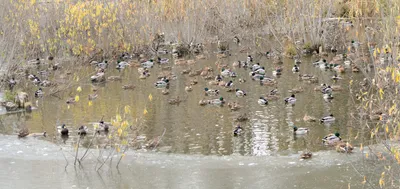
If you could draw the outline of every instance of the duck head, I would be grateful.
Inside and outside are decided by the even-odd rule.
[[[45,130],[43,133],[44,138],[45,137],[47,137],[47,132]]]
[[[297,131],[298,129],[295,125],[293,128],[294,131]]]
[[[293,94],[290,96],[293,98],[295,98],[295,95]]]
[[[336,137],[340,137],[340,133],[338,132],[336,132],[335,135]]]
[[[220,101],[224,101],[224,98],[222,97],[219,98]]]
[[[64,125],[63,123],[61,128],[64,129],[66,127],[65,123]]]
[[[205,92],[206,91],[210,90],[208,88],[204,88]]]

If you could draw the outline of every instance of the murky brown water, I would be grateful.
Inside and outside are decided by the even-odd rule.
[[[177,79],[171,82],[169,95],[162,95],[160,90],[155,88],[153,84],[161,68],[157,66],[151,70],[151,76],[144,80],[139,80],[136,68],[128,68],[120,72],[111,68],[106,76],[121,75],[124,80],[97,85],[92,85],[89,79],[92,67],[85,68],[75,74],[80,80],[68,90],[60,94],[61,99],[51,96],[47,96],[37,101],[38,109],[29,114],[23,113],[3,115],[0,133],[13,134],[26,125],[31,132],[47,131],[51,137],[46,138],[50,143],[36,139],[18,140],[16,136],[0,136],[0,164],[4,171],[0,176],[4,188],[135,188],[139,186],[143,188],[347,188],[350,182],[352,188],[361,187],[360,180],[348,163],[356,161],[362,156],[358,153],[349,156],[337,153],[322,145],[321,138],[328,133],[339,131],[344,139],[350,139],[356,145],[357,125],[352,125],[349,115],[353,108],[347,87],[350,79],[357,83],[361,78],[359,74],[348,73],[341,75],[344,79],[336,83],[332,82],[331,77],[334,73],[330,71],[323,71],[311,65],[312,58],[302,60],[301,73],[313,74],[319,77],[319,84],[323,83],[339,85],[345,89],[340,92],[334,92],[334,100],[329,103],[325,102],[321,93],[313,90],[317,84],[310,84],[298,81],[297,74],[291,72],[293,60],[285,60],[283,75],[277,78],[281,99],[277,101],[271,101],[265,108],[256,104],[259,97],[269,92],[273,87],[262,86],[249,78],[249,70],[235,69],[239,77],[233,80],[236,87],[246,91],[248,96],[238,99],[234,93],[229,93],[222,90],[221,95],[229,102],[236,101],[243,107],[237,112],[230,111],[228,107],[207,106],[203,107],[197,104],[200,99],[213,99],[204,95],[204,87],[219,88],[215,86],[208,86],[208,82],[198,77],[199,83],[193,87],[193,92],[185,92],[185,84],[194,78],[179,73],[188,66],[174,66],[171,60],[169,66],[173,66],[172,72],[177,75]],[[83,168],[73,169],[73,145],[78,139],[75,131],[80,125],[98,121],[103,117],[107,122],[127,105],[132,107],[132,117],[127,119],[131,122],[137,117],[142,117],[144,124],[139,134],[137,147],[143,146],[146,141],[162,134],[165,128],[167,130],[158,149],[150,153],[141,150],[128,152],[119,171],[114,168],[107,167],[99,173],[95,171],[95,155],[89,155]],[[321,124],[304,122],[302,118],[306,114],[319,118],[333,112],[337,120],[330,126]],[[234,117],[242,113],[248,113],[250,120],[241,124],[245,131],[240,137],[233,137],[233,130],[237,124],[233,122]],[[296,106],[284,106],[283,98],[291,95],[287,90],[301,85],[306,91],[297,95]],[[64,144],[56,132],[56,125],[66,123],[72,133],[68,140]],[[205,60],[199,60],[192,69],[210,66],[216,70],[215,56]],[[294,137],[291,124],[311,129],[310,133],[302,137]],[[259,62],[266,67],[266,74],[272,77],[273,63],[265,58],[255,58],[255,62]],[[298,161],[299,153],[306,149],[314,151],[314,158],[309,161]],[[98,88],[99,98],[93,101],[93,105],[89,107],[87,96],[94,87]],[[237,60],[245,60],[246,54],[232,56],[222,61],[230,65]],[[184,101],[178,105],[169,105],[168,99],[179,95]],[[69,106],[65,103],[67,98],[80,95],[80,102]],[[65,161],[58,147],[62,146],[71,165],[64,171]],[[133,90],[122,90],[121,85],[133,84],[137,87]],[[90,137],[88,136],[81,142],[85,145],[89,143]],[[100,136],[97,142],[106,141],[106,136]],[[77,86],[82,86],[82,92],[76,93]],[[238,78],[245,78],[247,82],[239,83]],[[148,95],[153,95],[153,100],[149,102]],[[145,108],[149,113],[142,116]],[[32,87],[33,92],[37,87]]]
[[[193,92],[185,92],[185,84],[194,78],[180,73],[189,66],[175,66],[171,60],[168,66],[173,66],[172,71],[177,75],[177,79],[170,82],[169,95],[162,95],[160,89],[156,89],[153,84],[160,70],[159,65],[151,69],[151,76],[144,80],[139,80],[136,68],[127,68],[120,72],[113,69],[113,64],[107,73],[107,77],[113,75],[122,76],[123,80],[94,85],[89,81],[90,73],[93,73],[93,67],[87,67],[73,75],[79,76],[79,82],[65,92],[60,93],[61,99],[51,96],[38,99],[38,109],[31,114],[12,115],[18,117],[21,125],[10,128],[1,128],[5,134],[17,133],[19,127],[24,124],[33,132],[47,131],[51,135],[56,135],[56,126],[65,123],[73,133],[81,125],[100,120],[103,116],[107,122],[116,115],[117,110],[122,112],[124,106],[128,105],[132,107],[132,117],[127,119],[132,122],[137,117],[143,117],[144,125],[139,134],[139,146],[143,145],[145,141],[160,135],[167,129],[159,150],[169,153],[215,155],[223,155],[238,154],[248,156],[265,156],[277,154],[295,154],[306,149],[316,151],[327,149],[321,144],[321,138],[327,134],[337,131],[341,133],[342,138],[358,143],[352,139],[358,134],[356,125],[352,125],[349,115],[353,110],[351,98],[349,98],[348,85],[350,79],[354,79],[354,84],[361,80],[361,75],[349,72],[342,74],[343,80],[334,83],[330,77],[335,73],[331,71],[323,71],[317,67],[313,67],[311,63],[316,59],[306,58],[300,66],[300,73],[317,75],[319,79],[319,84],[309,84],[298,80],[297,73],[292,73],[293,60],[288,59],[283,62],[283,75],[277,79],[281,98],[277,101],[271,101],[265,108],[256,104],[259,97],[266,94],[275,87],[260,86],[257,81],[252,81],[249,76],[249,70],[233,69],[240,76],[233,80],[236,87],[248,92],[245,98],[237,98],[234,93],[229,93],[216,86],[209,86],[207,81],[197,76],[199,83],[193,87]],[[207,106],[203,107],[198,105],[199,99],[210,99],[214,97],[204,97],[204,87],[221,89],[221,95],[229,102],[238,102],[242,107],[239,111],[233,112],[227,107]],[[313,91],[314,87],[322,83],[340,85],[345,90],[338,92],[334,92],[334,99],[330,102],[325,102],[320,91]],[[336,121],[329,126],[318,123],[308,123],[303,121],[303,116],[307,114],[318,118],[334,113]],[[237,124],[233,121],[235,116],[246,112],[249,116],[249,121],[241,123],[245,133],[239,137],[233,137],[232,132]],[[297,101],[295,106],[285,106],[282,98],[290,96],[288,89],[302,86],[305,92],[296,95]],[[260,62],[266,69],[266,75],[272,77],[272,69],[275,67],[270,59],[255,57],[255,62]],[[215,57],[211,57],[206,60],[199,60],[192,68],[197,69],[206,66],[211,66],[216,74]],[[298,127],[308,127],[311,131],[308,135],[301,137],[294,137],[292,131],[292,123]],[[246,54],[238,54],[221,60],[231,66],[234,61],[245,60]],[[92,93],[92,87],[97,87],[99,98],[93,101],[93,105],[89,107],[87,96]],[[169,105],[168,99],[179,95],[184,101],[177,105]],[[80,101],[72,105],[67,105],[65,100],[76,95],[80,95]],[[126,84],[133,84],[137,87],[133,90],[122,90],[121,86]],[[77,139],[75,132],[65,144],[69,145]],[[246,83],[238,83],[239,78],[247,79]],[[82,87],[82,93],[75,92],[78,86]],[[151,102],[148,98],[150,93],[154,97]],[[143,116],[143,111],[146,107],[148,114]]]

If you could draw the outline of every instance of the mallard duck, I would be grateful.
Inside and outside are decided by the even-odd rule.
[[[193,79],[191,80],[190,81],[190,85],[192,85],[192,86],[197,84],[198,82],[198,80],[197,79]]]
[[[190,71],[188,75],[190,76],[188,77],[192,77],[200,75],[203,70],[201,69],[197,70],[194,70]]]
[[[352,62],[349,60],[345,60],[344,63],[346,66],[351,66]]]
[[[230,70],[226,69],[223,68],[221,72],[221,76],[225,77],[229,77],[229,76],[231,72]]]
[[[78,135],[83,135],[83,136],[87,134],[88,130],[87,126],[80,126],[78,129]]]
[[[255,63],[257,64],[254,64],[251,68],[253,72],[258,71],[256,70],[261,69],[260,63]]]
[[[329,145],[333,145],[340,141],[341,141],[340,134],[337,132],[333,134],[332,133],[326,136],[322,139],[324,144]]]
[[[154,63],[153,59],[151,59],[145,62],[141,63],[141,66],[144,68],[152,68],[154,65]]]
[[[13,90],[14,87],[17,83],[14,77],[13,77],[9,80],[8,85],[10,90]]]
[[[322,117],[320,120],[321,124],[322,123],[332,122],[335,121],[335,117],[333,117],[333,114],[331,114],[328,116]]]
[[[123,69],[127,67],[127,66],[131,66],[130,65],[128,62],[122,61],[123,62],[119,61],[117,63],[116,69]]]
[[[320,65],[326,66],[327,64],[327,63],[326,59],[321,59],[315,62],[313,62],[313,65],[316,66],[322,66]]]
[[[89,102],[90,101],[95,100],[98,96],[98,94],[96,93],[94,94],[89,94],[88,97]]]
[[[274,89],[269,92],[269,95],[275,95],[279,94],[279,92],[277,88]]]
[[[353,48],[357,50],[361,43],[358,42],[354,40],[351,41],[352,48]]]
[[[248,55],[246,61],[248,64],[249,64],[253,62],[253,57],[250,55]]]
[[[339,80],[343,79],[342,78],[336,74],[333,76],[332,75],[332,79],[336,81]]]
[[[164,88],[168,86],[169,84],[169,80],[167,79],[163,80],[158,81],[154,84],[156,88]]]
[[[315,122],[318,120],[314,117],[310,116],[306,114],[303,118],[304,121],[307,122]]]
[[[96,66],[102,69],[106,69],[108,66],[108,62],[106,59],[104,62],[98,63],[97,62]]]
[[[168,64],[169,60],[168,58],[162,58],[158,57],[157,60],[158,58],[158,63],[161,64]]]
[[[262,80],[264,77],[264,75],[255,73],[256,72],[250,72],[250,74],[253,80]]]
[[[98,125],[98,128],[95,130],[98,132],[108,132],[110,127],[110,126],[109,124],[104,122],[105,121],[100,121]]]
[[[131,90],[135,89],[135,86],[133,85],[124,85],[123,84],[122,89],[127,90]]]
[[[225,58],[229,56],[225,53],[219,53],[215,56],[218,58]]]
[[[168,95],[169,94],[169,90],[165,88],[160,92],[164,95]]]
[[[291,105],[295,104],[296,100],[295,96],[293,93],[291,96],[284,99],[285,104],[293,104]]]
[[[29,135],[29,130],[26,128],[24,128],[20,130],[18,134],[18,138],[19,136],[21,138]]]
[[[323,98],[326,100],[332,100],[334,98],[332,94],[330,93],[325,93],[327,94],[323,94]]]
[[[321,86],[321,92],[324,94],[331,94],[333,90],[331,87],[332,86],[326,86],[328,87]]]
[[[265,67],[262,67],[254,71],[256,74],[265,75],[266,71],[265,73]]]
[[[199,54],[201,55],[198,55],[197,54],[196,59],[200,60],[201,59],[205,59],[207,57],[203,54]]]
[[[298,128],[295,126],[294,125],[293,130],[295,135],[303,135],[308,133],[309,131],[309,129],[307,128]]]
[[[238,45],[240,44],[240,39],[236,36],[234,36],[233,41],[235,43]]]
[[[237,125],[233,132],[234,137],[235,136],[239,136],[242,132],[243,130],[239,124],[238,127]]]
[[[218,98],[220,99],[214,99],[210,101],[210,104],[217,105],[223,105],[225,102],[223,97]]]
[[[112,81],[121,81],[122,80],[121,76],[109,76],[107,79],[107,80]]]
[[[289,89],[288,92],[294,94],[300,93],[304,91],[304,88],[300,87],[297,88]]]
[[[308,159],[312,158],[312,153],[310,152],[305,152],[301,154],[300,157],[302,159]]]
[[[240,122],[244,122],[249,120],[248,116],[245,112],[244,114],[238,115],[235,119],[235,121]]]
[[[235,90],[236,92],[236,96],[238,97],[242,97],[246,96],[246,92],[242,91],[244,90],[237,89]]]
[[[279,67],[275,68],[275,70],[271,73],[275,76],[278,76],[282,74],[282,68],[280,67]]]
[[[44,93],[42,89],[43,88],[40,88],[35,92],[35,96],[36,98],[43,97]]]
[[[208,69],[206,69],[206,68],[202,70],[200,74],[200,76],[204,77],[208,75],[210,74],[208,73],[210,73]]]
[[[296,63],[292,69],[292,72],[299,72],[299,68]]]
[[[38,84],[43,87],[48,87],[52,85],[52,83],[48,80],[46,79],[42,81]]]
[[[336,146],[336,151],[342,153],[352,153],[353,148],[354,149],[352,145],[350,143],[346,142],[339,142]]]
[[[341,65],[336,65],[338,66],[334,66],[334,68],[333,68],[336,72],[341,73],[345,72],[345,68]]]
[[[219,90],[214,89],[210,89],[206,88],[204,89],[205,91],[205,95],[208,96],[217,96],[219,94]]]
[[[60,132],[61,136],[68,136],[69,132],[69,131],[65,124],[64,123],[61,127],[61,128]]]
[[[94,82],[103,82],[105,81],[105,77],[104,72],[100,72],[95,75],[91,76],[91,81]]]
[[[312,78],[316,78],[312,75],[308,74],[299,74],[299,80],[311,80]]]
[[[240,109],[242,107],[236,102],[231,102],[233,103],[229,103],[227,104],[231,111],[236,111]]]
[[[172,105],[176,105],[180,103],[181,101],[178,95],[176,98],[172,98],[168,100],[168,103]]]
[[[260,97],[258,100],[258,104],[262,106],[268,105],[268,100],[263,97]]]
[[[76,102],[75,98],[71,97],[65,102],[68,104],[74,104]]]
[[[193,90],[191,86],[186,86],[185,89],[185,91],[190,92]]]
[[[28,65],[37,65],[41,63],[39,58],[31,60],[28,61]]]
[[[233,86],[233,82],[231,79],[228,83],[224,84],[224,87],[227,88],[232,88]]]
[[[359,72],[360,70],[357,66],[353,66],[352,68],[352,72]]]
[[[203,99],[199,101],[199,105],[202,106],[204,106],[210,103],[210,101],[209,100],[205,100]]]
[[[34,85],[39,85],[41,82],[40,78],[36,77],[35,77],[32,82],[33,82]]]

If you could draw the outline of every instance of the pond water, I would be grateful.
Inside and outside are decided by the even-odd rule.
[[[351,155],[338,154],[322,144],[321,138],[330,133],[339,132],[343,139],[351,141],[355,147],[364,134],[352,120],[350,114],[354,111],[353,102],[349,95],[349,81],[356,83],[362,80],[361,74],[348,72],[340,75],[343,79],[335,82],[331,79],[334,71],[324,71],[311,65],[315,58],[303,58],[300,67],[300,74],[313,74],[319,78],[319,83],[311,84],[298,80],[298,73],[291,72],[294,62],[290,59],[284,59],[282,76],[276,79],[280,97],[278,101],[272,101],[266,106],[258,105],[257,100],[276,87],[261,86],[249,77],[249,69],[232,69],[238,74],[238,78],[229,78],[224,81],[233,80],[235,87],[246,91],[247,95],[241,99],[217,86],[211,86],[204,79],[180,74],[187,66],[175,66],[171,60],[168,66],[172,66],[172,71],[178,78],[170,82],[169,95],[162,95],[160,90],[153,86],[161,69],[160,65],[150,69],[151,76],[143,80],[138,79],[137,68],[127,68],[121,71],[111,69],[106,72],[106,76],[121,76],[123,81],[110,81],[103,84],[92,84],[89,79],[94,72],[94,67],[85,67],[66,77],[77,81],[65,91],[57,93],[58,97],[48,96],[33,101],[37,109],[30,113],[20,113],[2,116],[0,132],[6,135],[0,137],[2,144],[10,146],[9,150],[0,149],[0,163],[4,170],[10,170],[12,174],[0,174],[0,181],[8,181],[8,188],[19,179],[30,180],[19,184],[17,188],[25,188],[31,184],[40,188],[46,188],[42,182],[52,182],[48,186],[66,188],[99,188],[104,185],[108,188],[132,188],[132,185],[139,185],[143,188],[336,188],[346,188],[355,172],[347,165],[349,159],[358,159],[357,154]],[[96,174],[93,168],[64,173],[64,160],[57,149],[61,147],[72,148],[78,139],[77,134],[78,126],[101,120],[109,121],[128,104],[132,110],[131,115],[125,118],[132,123],[137,117],[143,123],[136,139],[135,149],[139,148],[151,139],[165,133],[157,149],[150,153],[143,150],[130,151],[121,174],[116,172]],[[228,102],[236,102],[243,107],[237,111],[231,111],[227,106],[221,107],[209,105],[199,107],[198,100],[218,98],[204,96],[204,87],[220,89],[220,95]],[[50,137],[45,138],[48,142],[37,140],[17,140],[15,135],[24,125],[32,132],[40,132],[47,131]],[[323,83],[342,86],[343,91],[333,93],[334,98],[330,103],[324,100],[320,91],[314,91],[314,87]],[[337,118],[333,124],[326,125],[315,122],[311,123],[302,121],[305,114],[319,118],[332,114]],[[239,137],[233,137],[233,130],[239,124],[234,122],[234,118],[246,112],[250,120],[239,123],[245,132]],[[213,55],[204,60],[199,60],[192,66],[193,70],[208,66],[213,68],[216,75],[216,59]],[[288,90],[296,87],[303,87],[305,91],[296,95],[297,101],[294,106],[284,104],[283,99],[291,95]],[[266,68],[266,75],[271,77],[274,66],[272,60],[265,57],[253,58]],[[70,137],[65,142],[58,136],[56,126],[66,123],[71,132]],[[220,60],[231,66],[234,61],[246,59],[246,54],[239,53]],[[299,154],[305,150],[313,151],[316,155],[311,161],[298,161]],[[293,135],[293,126],[310,128],[310,134],[299,137]],[[185,92],[185,85],[195,78],[199,83],[193,86],[193,92]],[[92,88],[97,88],[98,98],[89,106],[88,95],[93,93]],[[177,96],[184,100],[178,105],[170,105],[167,100]],[[65,100],[76,95],[80,96],[79,102],[68,105]],[[132,84],[137,87],[133,90],[123,90],[122,85]],[[31,175],[47,175],[49,179],[31,177]],[[99,136],[97,142],[107,141],[107,136]],[[82,142],[87,145],[91,139],[88,135]],[[29,86],[31,97],[37,87]],[[53,77],[58,78],[62,75],[62,71],[57,71]],[[14,150],[13,146],[28,148],[24,150]],[[83,89],[80,93],[76,91],[78,85]],[[244,83],[238,82],[239,78],[246,79]],[[62,183],[55,182],[61,178]],[[128,180],[124,175],[130,175]],[[151,93],[152,101],[148,98]],[[44,93],[49,93],[47,88]],[[145,116],[144,109],[148,112]],[[33,154],[31,159],[28,154]]]
[[[297,155],[252,157],[235,155],[227,156],[211,156],[137,152],[128,152],[118,169],[115,168],[116,160],[112,164],[106,163],[103,169],[97,172],[95,168],[100,166],[95,163],[96,155],[95,151],[83,162],[83,166],[73,166],[73,150],[65,149],[62,153],[58,145],[41,140],[33,139],[23,139],[19,140],[13,136],[6,136],[0,135],[0,165],[3,169],[0,173],[1,188],[7,189],[16,188],[39,188],[43,189],[52,188],[119,188],[123,189],[138,188],[172,188],[176,189],[197,188],[282,188],[317,188],[331,189],[342,188],[363,188],[362,179],[356,173],[350,164],[357,166],[359,156],[358,152],[349,156],[332,151],[323,151],[315,153],[313,159],[305,161],[300,161]],[[66,163],[63,152],[69,161],[69,165],[65,169]]]
[[[167,153],[217,155],[226,155],[237,154],[249,156],[259,156],[296,153],[305,150],[317,151],[326,149],[321,142],[322,137],[330,133],[338,131],[342,138],[356,143],[353,138],[358,134],[357,126],[351,122],[350,113],[354,110],[352,101],[349,97],[349,80],[353,79],[355,84],[362,79],[361,74],[356,74],[349,72],[342,74],[343,80],[332,82],[333,71],[323,71],[310,63],[315,60],[311,58],[305,58],[300,66],[301,74],[313,74],[319,78],[319,84],[310,84],[298,80],[298,73],[292,73],[293,60],[287,58],[282,66],[284,70],[282,76],[276,79],[280,97],[278,101],[271,101],[267,106],[263,107],[257,104],[257,99],[276,87],[260,86],[258,82],[250,80],[249,70],[233,69],[240,76],[233,80],[235,87],[245,91],[247,96],[240,98],[217,86],[210,86],[206,80],[196,77],[199,83],[193,86],[193,92],[185,92],[185,86],[193,77],[182,75],[181,71],[188,68],[187,66],[174,66],[171,60],[169,66],[173,66],[172,71],[177,75],[177,79],[170,82],[169,95],[162,95],[161,90],[154,87],[156,77],[161,69],[157,66],[151,69],[151,76],[143,80],[138,79],[138,73],[136,68],[127,68],[120,72],[111,68],[105,75],[110,76],[122,76],[122,80],[93,86],[89,80],[90,74],[93,74],[93,67],[87,67],[71,75],[70,79],[79,77],[79,81],[64,92],[56,94],[62,98],[47,96],[37,100],[38,109],[28,115],[24,114],[21,125],[26,125],[32,133],[46,131],[52,136],[56,135],[56,125],[66,124],[73,133],[79,126],[98,121],[104,116],[104,121],[109,121],[116,115],[118,111],[122,114],[124,106],[129,105],[132,110],[132,116],[128,116],[127,120],[133,122],[137,117],[145,123],[139,134],[140,141],[146,141],[162,134],[166,130],[161,146]],[[219,97],[205,97],[204,92],[204,87],[220,89],[220,96],[224,97],[227,102],[237,102],[243,107],[237,111],[232,111],[226,106],[222,107],[214,106],[199,106],[198,102],[202,99],[211,99]],[[343,91],[333,93],[334,99],[330,102],[326,102],[323,98],[321,92],[312,90],[322,83],[326,83],[330,85],[341,85]],[[318,119],[331,113],[336,117],[336,121],[330,125],[304,122],[303,118],[306,113]],[[234,117],[247,112],[250,121],[240,123],[244,131],[241,137],[233,137],[233,131],[238,123],[234,123]],[[303,87],[305,91],[296,95],[297,101],[294,107],[285,105],[283,99],[291,95],[288,90],[296,87]],[[211,66],[217,74],[215,63],[217,58],[211,56],[209,59],[197,61],[193,69]],[[265,67],[267,75],[272,77],[272,69],[275,67],[270,59],[254,57],[255,61]],[[309,128],[311,133],[302,137],[294,137],[292,125]],[[221,60],[231,66],[234,61],[245,60],[246,54],[237,54]],[[92,106],[88,105],[88,94],[92,94],[92,87],[98,88],[98,98],[94,100]],[[177,96],[184,100],[178,105],[170,105],[167,100]],[[66,100],[76,95],[80,95],[80,101],[70,105],[66,104]],[[133,90],[123,90],[122,85],[133,84],[137,87]],[[66,144],[70,144],[78,138],[74,132]],[[239,78],[247,79],[245,83],[238,82]],[[82,92],[78,93],[75,88],[82,87]],[[144,109],[149,113],[143,116]],[[152,101],[147,98],[151,93]],[[12,131],[18,131],[18,127]],[[37,88],[33,86],[32,91]]]

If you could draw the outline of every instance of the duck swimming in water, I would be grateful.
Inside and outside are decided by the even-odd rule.
[[[83,125],[79,127],[78,130],[78,135],[82,135],[83,136],[87,134],[88,130],[87,126],[83,126]]]
[[[326,116],[320,119],[320,122],[322,123],[326,123],[329,122],[327,123],[335,121],[335,117],[333,117],[333,114],[328,115],[330,116]]]
[[[155,83],[154,84],[156,88],[164,88],[168,86],[169,84],[169,80],[167,79],[158,81]]]
[[[206,88],[204,89],[205,91],[205,95],[208,96],[217,96],[219,94],[219,90]]]
[[[294,125],[293,130],[295,135],[303,135],[308,133],[309,131],[309,129],[307,128],[298,128],[295,126]]]
[[[299,72],[299,67],[295,64],[293,68],[292,67],[292,72]]]
[[[239,136],[243,130],[240,125],[238,125],[233,132],[234,136]]]
[[[236,96],[238,97],[242,97],[246,96],[246,94],[243,90],[237,89],[236,90]]]
[[[60,132],[61,136],[68,136],[69,135],[69,131],[65,124],[64,123],[61,127],[61,128]]]
[[[341,141],[340,135],[337,131],[336,133],[327,135],[322,139],[324,144],[329,145],[333,145],[340,141]]]
[[[37,98],[42,97],[44,93],[42,89],[43,88],[39,88],[35,93],[35,97]]]
[[[258,104],[262,106],[268,105],[268,100],[263,97],[260,97],[258,100]]]
[[[296,100],[295,95],[293,94],[289,97],[285,98],[284,102],[285,100],[285,104],[293,104],[291,105],[295,104]]]
[[[218,98],[220,99],[214,99],[209,102],[211,104],[215,105],[219,105],[220,106],[224,104],[225,102],[223,97]]]

